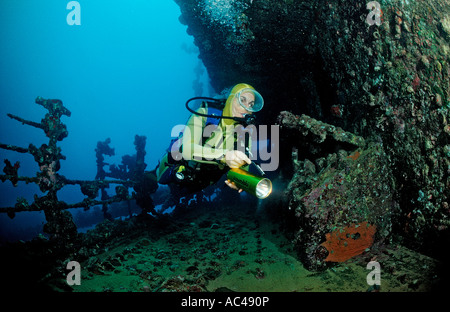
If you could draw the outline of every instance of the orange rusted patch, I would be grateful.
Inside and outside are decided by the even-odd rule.
[[[324,261],[329,262],[343,262],[351,258],[364,252],[364,250],[373,244],[376,227],[375,225],[371,225],[366,222],[361,222],[358,226],[354,224],[344,228],[336,230],[330,233],[326,234],[326,241],[320,245],[327,249],[329,253],[327,257]]]
[[[357,160],[359,158],[360,154],[360,153],[359,151],[355,151],[352,155],[348,156],[347,157],[347,158],[351,158],[353,160]]]

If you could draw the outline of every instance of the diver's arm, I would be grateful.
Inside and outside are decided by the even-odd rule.
[[[207,146],[202,146],[203,136],[204,132],[205,118],[197,115],[192,115],[189,119],[183,134],[183,138],[182,147],[183,145],[182,153],[183,159],[188,160],[194,160],[203,163],[214,164],[218,163],[219,159],[223,158],[223,151],[219,149],[215,149]],[[205,114],[207,110],[200,108],[197,112]]]
[[[251,161],[246,154],[240,151],[223,149],[223,143],[225,142],[219,143],[223,139],[223,135],[221,131],[216,133],[217,137],[213,147],[206,145],[202,146],[203,136],[210,136],[212,131],[205,131],[205,126],[206,120],[204,116],[192,115],[188,121],[183,134],[182,153],[183,159],[188,160],[194,160],[202,163],[215,164],[221,163],[226,165],[231,168],[239,168],[247,164],[247,165],[251,163]],[[197,112],[205,114],[207,110],[200,108]],[[233,132],[231,132],[231,138],[233,138]]]

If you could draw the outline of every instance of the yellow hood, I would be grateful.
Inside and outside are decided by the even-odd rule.
[[[223,111],[223,115],[233,117],[232,112],[232,105],[235,95],[242,90],[246,88],[250,89],[255,90],[251,85],[243,83],[242,83],[235,85],[232,89],[228,97]],[[221,125],[224,126],[231,125],[237,122],[233,120],[224,118],[226,119],[221,119]]]

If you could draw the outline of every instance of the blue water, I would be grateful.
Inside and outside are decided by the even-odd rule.
[[[115,148],[116,156],[107,158],[106,162],[119,164],[123,155],[136,153],[133,142],[135,134],[147,136],[146,157],[147,170],[153,169],[170,141],[171,128],[177,124],[184,124],[190,115],[183,105],[187,99],[198,94],[193,88],[193,81],[199,78],[203,84],[202,96],[212,95],[206,71],[198,78],[195,67],[200,66],[204,69],[198,58],[198,53],[191,36],[186,35],[186,27],[179,22],[180,8],[172,1],[152,1],[144,0],[122,1],[90,1],[80,0],[80,25],[68,25],[67,16],[71,11],[66,8],[69,1],[59,0],[34,1],[30,0],[1,0],[0,5],[0,142],[25,147],[31,142],[37,147],[49,142],[42,130],[25,125],[6,117],[7,112],[38,123],[47,111],[33,101],[38,97],[60,99],[71,112],[71,117],[62,116],[62,122],[66,124],[69,134],[59,145],[67,159],[62,161],[59,173],[71,179],[94,179],[96,174],[95,149],[97,142],[111,137],[111,147]],[[32,203],[34,194],[42,195],[37,186],[19,182],[19,187],[13,188],[11,182],[0,183],[0,207],[13,206],[20,195]],[[18,213],[12,221],[5,214],[0,214],[0,236],[4,238],[17,228],[44,222],[44,213]],[[34,176],[39,169],[32,156],[0,149],[0,168],[4,168],[3,159],[8,158],[11,162],[20,161],[19,176]],[[65,186],[58,194],[59,199],[71,203],[82,200],[83,196],[77,187]]]

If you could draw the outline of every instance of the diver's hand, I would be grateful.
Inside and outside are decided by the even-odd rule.
[[[243,190],[244,189],[239,189],[236,185],[235,183],[228,179],[229,180],[225,180],[225,184],[231,188],[238,191],[240,194]]]
[[[239,168],[245,164],[251,164],[251,160],[242,152],[237,150],[230,150],[232,151],[227,151],[225,154],[225,163],[231,168]]]

